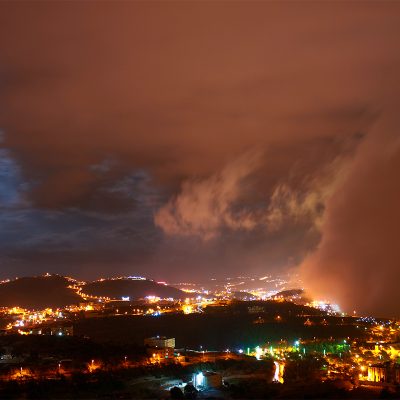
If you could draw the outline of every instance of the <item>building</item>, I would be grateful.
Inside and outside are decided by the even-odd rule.
[[[367,380],[371,382],[379,382],[383,383],[389,381],[389,366],[384,364],[373,364],[368,367],[368,376]]]
[[[50,335],[63,336],[73,336],[73,325],[65,325],[61,324],[63,325],[55,325],[50,327]]]
[[[373,364],[368,367],[368,375],[367,380],[371,382],[383,383],[400,384],[400,365],[392,362],[384,362],[386,363]]]
[[[175,338],[168,338],[164,336],[157,336],[155,337],[147,338],[143,341],[146,347],[155,348],[175,348]]]
[[[194,387],[199,390],[216,389],[222,387],[222,375],[218,373],[206,371],[207,372],[201,372],[194,374],[193,375],[193,379],[192,379]]]
[[[169,338],[162,336],[157,336],[155,337],[147,338],[143,341],[146,348],[147,354],[149,355],[152,362],[164,362],[168,360],[174,360],[175,338]]]

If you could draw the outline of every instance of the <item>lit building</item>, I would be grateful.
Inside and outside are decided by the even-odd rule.
[[[388,368],[383,364],[375,364],[368,367],[368,381],[375,382],[387,382],[388,380]]]
[[[51,327],[50,328],[50,335],[63,336],[73,336],[73,326],[71,325],[56,325]]]
[[[157,336],[155,337],[147,338],[143,341],[146,348],[147,353],[150,357],[152,362],[164,362],[168,360],[174,360],[175,338],[169,338],[162,336]]]
[[[368,371],[367,380],[371,382],[383,383],[400,384],[400,365],[394,362],[384,362],[386,363],[373,364],[368,367]]]
[[[144,344],[146,347],[155,348],[175,348],[175,338],[168,338],[164,336],[158,336],[154,337],[144,339]]]
[[[221,387],[222,385],[222,375],[218,373],[214,372],[210,372],[206,371],[208,372],[201,372],[193,374],[193,386],[197,389],[203,390],[212,388],[217,389]]]

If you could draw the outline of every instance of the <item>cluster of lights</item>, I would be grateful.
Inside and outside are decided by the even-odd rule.
[[[336,304],[331,304],[331,303],[327,301],[316,300],[306,304],[306,306],[307,306],[318,309],[327,313],[328,314],[336,315],[340,313],[341,312],[340,307]]]

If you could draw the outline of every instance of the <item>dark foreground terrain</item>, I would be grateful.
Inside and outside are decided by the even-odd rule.
[[[171,314],[158,317],[140,316],[121,316],[102,318],[83,319],[76,322],[74,326],[75,335],[84,335],[99,341],[111,341],[119,343],[142,345],[144,338],[158,335],[162,335],[176,338],[176,346],[195,349],[201,348],[210,350],[235,349],[247,347],[253,347],[269,341],[276,341],[282,339],[293,341],[299,338],[310,339],[317,337],[322,339],[355,337],[362,334],[361,330],[349,322],[342,324],[342,318],[328,317],[329,325],[321,325],[322,317],[316,316],[310,318],[317,323],[312,326],[305,326],[304,323],[308,317],[295,317],[282,318],[280,323],[272,317],[263,317],[263,322],[259,323],[258,317],[248,314],[217,313],[213,314],[193,314],[189,315]]]
[[[70,375],[60,375],[51,379],[44,379],[4,380],[0,381],[0,399],[166,399],[173,398],[244,399],[317,399],[321,398],[336,399],[358,399],[399,398],[400,392],[360,387],[353,388],[350,382],[334,381],[321,382],[318,378],[319,371],[318,366],[309,360],[304,360],[300,366],[291,367],[288,363],[287,381],[283,384],[271,382],[273,363],[268,360],[259,362],[253,360],[223,360],[213,363],[193,364],[185,367],[180,365],[129,367],[116,369],[110,366],[105,366],[101,369],[92,373],[84,372],[75,372]],[[174,386],[175,382],[188,381],[194,373],[204,370],[215,371],[224,376],[225,382],[224,386],[217,390],[208,390],[196,393],[189,393]],[[301,380],[294,380],[289,377],[298,373],[293,368],[302,370],[305,374]]]

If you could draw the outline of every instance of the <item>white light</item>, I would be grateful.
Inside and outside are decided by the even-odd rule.
[[[275,369],[273,381],[279,382],[280,380],[279,371],[280,373],[279,368],[279,363],[276,361],[274,361]]]
[[[260,360],[262,354],[262,350],[258,345],[255,350],[256,350],[256,356],[255,356],[257,360]]]
[[[284,364],[279,364],[279,362],[275,361],[274,360],[275,369],[273,381],[283,383],[283,376],[284,368]]]
[[[197,374],[195,380],[196,384],[196,388],[198,386],[203,386],[204,382],[204,376],[202,372],[201,372]]]
[[[238,352],[241,354],[243,353],[243,350],[241,349],[240,348]]]

